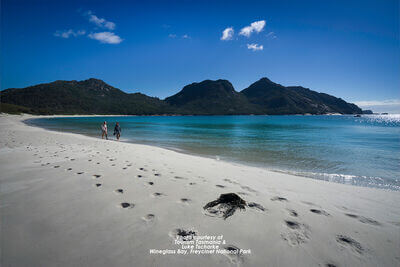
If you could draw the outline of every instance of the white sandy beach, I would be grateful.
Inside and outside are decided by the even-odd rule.
[[[262,169],[184,154],[157,147],[104,140],[68,133],[54,132],[26,125],[22,121],[34,116],[0,115],[0,170],[1,266],[192,266],[400,266],[400,192],[338,184],[272,172]],[[151,249],[164,249],[175,250],[181,247],[174,244],[177,228],[198,236],[222,236],[226,243],[219,247],[245,249],[244,254],[166,255],[149,254]],[[225,219],[202,208],[209,202],[215,200],[223,193],[236,193],[248,203],[245,209],[239,209],[231,216]],[[132,205],[123,209],[120,203]]]

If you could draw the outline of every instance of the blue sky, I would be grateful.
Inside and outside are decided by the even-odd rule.
[[[57,80],[80,80],[95,77],[127,92],[139,91],[149,95],[163,98],[177,92],[185,85],[207,79],[229,79],[238,92],[264,76],[282,85],[299,85],[340,97],[347,101],[367,104],[400,105],[400,77],[399,4],[398,0],[354,1],[97,1],[1,0],[1,88],[22,87]]]

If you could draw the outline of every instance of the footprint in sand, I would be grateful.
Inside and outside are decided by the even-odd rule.
[[[72,169],[73,168],[68,168],[67,171],[71,171]]]
[[[233,181],[227,178],[225,178],[224,181],[234,184],[239,184],[235,181]]]
[[[366,217],[365,217],[353,214],[346,213],[345,215],[352,218],[357,219],[362,223],[369,224],[377,226],[381,225],[382,224],[377,221]]]
[[[101,177],[101,175],[95,174],[92,176],[96,179]]]
[[[292,229],[298,229],[300,228],[300,224],[294,221],[292,221],[286,220],[285,222],[288,227]]]
[[[226,186],[218,184],[217,183],[216,187],[223,188],[227,187]]]
[[[263,212],[267,210],[261,205],[257,203],[253,202],[249,202],[248,204],[247,202],[247,206],[251,208],[255,209],[259,211],[263,211]]]
[[[196,183],[194,182],[190,182],[189,185],[196,185]]]
[[[103,184],[99,183],[94,184],[97,186],[95,187],[99,187]]]
[[[288,210],[290,215],[294,217],[298,217],[298,213],[294,210]]]
[[[156,192],[152,194],[152,196],[157,197],[165,196],[165,194],[158,192]]]
[[[299,223],[295,221],[287,220],[285,220],[285,224],[288,228],[288,232],[284,233],[281,234],[282,239],[287,241],[291,246],[299,245],[308,241],[310,233],[310,230],[308,225]]]
[[[58,166],[54,166],[54,168],[59,168],[61,166],[56,165]]]
[[[272,198],[271,197],[271,201],[282,201],[280,202],[284,201],[288,201],[286,198],[277,196]]]
[[[181,197],[180,202],[186,204],[191,204],[189,203],[193,200],[186,198],[182,198]]]
[[[123,202],[120,204],[122,208],[126,209],[127,208],[133,208],[135,205],[133,203]]]
[[[306,201],[302,201],[302,203],[312,206],[316,206],[314,203]]]
[[[256,193],[257,191],[247,186],[241,186],[242,189],[248,191],[249,192]]]
[[[121,168],[125,170],[128,168],[126,167]]]
[[[149,185],[154,185],[154,183],[152,182],[148,182]]]
[[[319,215],[330,216],[330,214],[323,210],[315,209],[310,209],[311,212]]]
[[[80,175],[84,173],[85,172],[77,172],[78,175]]]
[[[124,192],[124,190],[122,189],[116,189],[115,191],[116,193],[123,194]]]
[[[155,217],[155,215],[153,214],[148,214],[143,217],[142,218],[143,220],[147,222],[151,222],[154,221]]]
[[[155,173],[154,176],[161,176],[161,174],[157,173]]]
[[[187,180],[187,178],[182,177],[178,176],[174,176],[174,179],[183,180]]]
[[[353,250],[361,254],[362,254],[363,250],[363,248],[359,242],[355,240],[350,237],[342,235],[337,235],[336,237],[336,241],[341,244],[347,247],[349,247]]]

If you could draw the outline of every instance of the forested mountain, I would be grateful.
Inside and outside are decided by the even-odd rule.
[[[259,113],[259,108],[249,102],[249,100],[242,94],[235,91],[231,83],[226,80],[218,80],[216,81],[206,80],[199,83],[193,83],[184,87],[181,91],[174,95],[165,99],[166,102],[176,109],[179,113],[186,114],[248,114]]]
[[[194,115],[223,115],[246,114],[322,114],[330,113],[353,114],[361,114],[362,110],[354,104],[350,104],[339,98],[326,94],[316,92],[300,86],[290,86],[286,87],[275,83],[266,78],[261,79],[240,92],[236,91],[228,80],[207,80],[185,86],[180,92],[163,100],[154,97],[150,97],[140,93],[126,93],[105,83],[101,80],[91,78],[83,81],[58,81],[31,86],[20,89],[11,88],[1,91],[0,103],[8,103],[5,107],[37,114],[112,114],[135,115],[173,114]]]
[[[290,86],[286,87],[275,83],[266,78],[263,78],[241,91],[249,100],[252,103],[257,105],[261,109],[261,113],[268,114],[303,114],[307,113],[314,114],[338,113],[345,114],[361,114],[362,110],[354,104],[351,104],[339,98],[323,93],[319,93],[300,86]]]
[[[31,109],[34,113],[43,114],[134,114],[143,115],[166,113],[171,112],[168,104],[158,98],[150,97],[140,93],[129,94],[113,87],[100,80],[91,78],[83,81],[57,81],[50,83],[41,84],[20,89],[8,89],[1,92],[1,102],[27,107]]]

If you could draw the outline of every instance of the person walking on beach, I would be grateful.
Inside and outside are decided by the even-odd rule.
[[[102,138],[103,140],[105,135],[106,140],[108,140],[107,131],[107,124],[105,120],[104,122],[101,126],[102,132]]]
[[[115,134],[118,142],[120,137],[121,132],[121,128],[118,122],[117,121],[114,129],[114,136]]]

